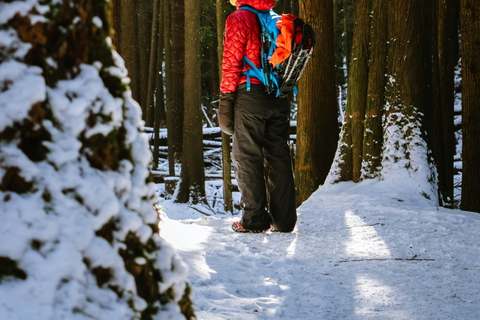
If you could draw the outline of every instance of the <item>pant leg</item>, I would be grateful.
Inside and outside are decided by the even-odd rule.
[[[287,142],[288,140],[290,124],[289,121],[289,104],[288,99],[276,98],[270,115],[266,122],[265,131],[264,153],[265,157],[265,165],[267,169],[267,196],[269,205],[269,209],[272,219],[272,225],[276,230],[284,232],[289,232],[293,230],[295,226],[297,218],[296,214],[295,197],[294,181],[291,161],[290,150]]]
[[[243,227],[249,229],[268,229],[270,225],[270,218],[266,209],[267,204],[266,195],[266,189],[264,175],[264,159],[263,150],[265,126],[264,105],[265,103],[263,85],[260,92],[256,86],[252,86],[252,90],[247,92],[245,89],[238,89],[234,110],[234,124],[233,147],[232,151],[235,168],[235,175],[242,197],[243,214],[240,222]]]

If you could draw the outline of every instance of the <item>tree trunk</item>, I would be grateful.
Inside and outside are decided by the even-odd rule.
[[[148,84],[149,76],[150,52],[150,44],[151,40],[153,1],[151,0],[136,0],[135,2],[137,6],[137,23],[138,27],[137,32],[138,46],[135,48],[138,56],[138,73],[139,89],[139,102],[143,111],[143,118],[146,122],[146,126],[152,127],[153,123],[153,118],[152,113],[153,109],[151,106],[147,106]]]
[[[439,191],[441,196],[442,204],[452,207],[453,203],[453,173],[455,149],[454,122],[454,86],[455,68],[458,62],[458,47],[457,1],[455,0],[439,0],[436,4],[437,6],[435,23],[437,27],[438,40],[435,53],[437,54],[436,60],[438,61],[438,106],[436,112],[434,112],[434,119],[435,133],[431,136],[436,139],[434,157],[437,167],[439,182]]]
[[[165,121],[166,117],[165,111],[164,94],[164,84],[163,79],[164,75],[163,70],[163,66],[164,58],[163,60],[164,44],[164,5],[159,1],[158,24],[158,37],[157,46],[152,46],[152,48],[156,48],[157,54],[155,81],[156,86],[155,95],[155,114],[154,129],[155,135],[153,156],[154,160],[154,165],[152,166],[156,169],[158,166],[159,154],[160,136],[159,138],[161,124]]]
[[[168,149],[169,176],[175,176],[175,149],[174,134],[176,122],[174,121],[174,117],[172,105],[172,70],[171,65],[172,61],[171,20],[171,0],[164,0],[164,38],[165,60],[164,80],[165,82],[165,100],[167,124],[168,140],[167,139]]]
[[[352,54],[350,58],[350,67],[348,77],[348,85],[347,106],[345,116],[344,126],[345,144],[343,144],[342,157],[344,162],[340,166],[341,170],[347,172],[341,176],[345,176],[349,180],[356,182],[360,180],[362,164],[364,123],[367,97],[368,75],[369,48],[370,40],[370,24],[369,19],[371,12],[370,0],[362,0],[355,2],[354,13],[354,21],[352,45]],[[346,159],[351,156],[351,160]]]
[[[480,59],[478,49],[480,46],[480,2],[473,0],[461,0],[461,32],[462,80],[462,103],[463,141],[462,150],[463,160],[461,209],[480,213],[480,199],[479,195],[480,185],[480,148],[480,114],[479,110],[480,102]]]
[[[343,0],[344,27],[344,44],[345,48],[344,49],[346,60],[346,64],[347,70],[346,69],[347,76],[347,80],[349,76],[350,61],[351,57],[352,42],[353,36],[353,0]]]
[[[312,25],[317,35],[317,42],[311,60],[307,66],[299,85],[297,131],[297,153],[295,159],[295,177],[297,206],[309,197],[324,181],[329,171],[335,153],[338,135],[337,106],[335,87],[334,50],[333,52],[334,41],[333,2],[329,1],[323,3],[313,0],[305,0],[300,5],[300,16],[308,23]]]
[[[362,166],[363,178],[373,178],[378,176],[381,164],[381,158],[383,135],[382,121],[386,80],[385,75],[387,71],[387,63],[388,9],[386,0],[372,0],[373,4],[370,53],[370,58],[365,119],[365,125],[363,147],[363,161]]]
[[[139,103],[140,95],[139,87],[140,83],[138,77],[139,72],[138,67],[138,57],[136,48],[138,48],[137,35],[136,31],[138,27],[137,25],[136,12],[136,2],[129,0],[118,0],[120,3],[120,21],[119,38],[118,36],[119,44],[118,49],[120,54],[124,60],[128,73],[131,82],[130,82],[129,86],[132,92],[132,97]]]
[[[202,122],[201,83],[200,26],[200,0],[185,0],[185,6],[189,9],[185,11],[185,86],[184,99],[185,103],[184,124],[184,134],[181,178],[179,194],[178,193],[177,201],[182,203],[191,202],[195,204],[205,200],[205,175],[204,170]]]
[[[233,212],[232,190],[231,175],[231,137],[222,132],[222,156],[223,178],[224,209],[228,212]],[[226,15],[225,8],[225,1],[221,0],[216,0],[217,12],[216,10],[217,28],[217,43],[219,79],[222,79],[223,46],[223,37],[225,26]]]
[[[428,86],[431,69],[429,71],[427,60],[432,60],[425,51],[424,43],[428,43],[427,36],[432,36],[426,33],[424,21],[429,20],[429,11],[424,9],[423,0],[396,0],[390,5],[388,14],[390,44],[388,50],[388,82],[386,88],[386,103],[384,129],[384,150],[382,162],[382,178],[387,179],[391,178],[398,180],[398,184],[407,183],[409,188],[419,188],[418,192],[430,198],[437,198],[434,185],[427,183],[435,181],[427,155],[427,147],[422,127],[423,121],[423,114],[428,111],[429,101],[431,97],[431,91]],[[408,179],[398,178],[400,173],[407,173]],[[417,182],[412,185],[412,179]]]
[[[185,74],[184,69],[185,61],[184,57],[185,53],[185,25],[184,4],[184,0],[171,0],[171,7],[172,11],[171,16],[172,23],[171,32],[171,89],[171,100],[170,105],[173,124],[173,131],[168,135],[172,135],[174,152],[175,151],[175,159],[181,159],[181,157],[183,146],[183,132],[184,110],[184,82]],[[190,7],[187,11],[191,11]]]
[[[148,66],[148,75],[147,90],[146,101],[145,105],[147,110],[147,118],[146,126],[150,127],[154,126],[155,116],[156,109],[154,108],[153,104],[154,98],[153,100],[156,84],[156,76],[158,73],[156,61],[158,55],[163,54],[163,52],[157,52],[158,39],[159,37],[158,32],[160,21],[159,16],[159,12],[160,0],[153,0],[153,12],[152,16],[150,48],[151,48]],[[153,110],[153,116],[151,111],[149,110]]]

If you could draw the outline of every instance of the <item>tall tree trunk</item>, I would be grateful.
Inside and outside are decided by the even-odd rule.
[[[139,102],[143,111],[143,118],[146,122],[146,126],[151,127],[153,123],[152,120],[152,110],[151,106],[147,106],[148,85],[150,57],[150,44],[151,40],[153,1],[151,0],[137,0],[135,1],[137,8],[137,23],[138,27],[137,32],[138,46],[135,48],[138,56],[138,71],[139,73],[137,78],[139,82]]]
[[[156,169],[158,165],[159,156],[160,134],[160,129],[161,125],[166,119],[164,97],[164,84],[163,77],[164,79],[163,64],[164,60],[163,56],[164,50],[164,7],[163,3],[159,0],[159,4],[158,21],[159,19],[158,28],[158,37],[157,46],[151,48],[156,48],[157,54],[155,82],[156,86],[155,95],[155,114],[154,129],[155,135],[153,156],[154,160],[154,168]]]
[[[378,176],[381,164],[381,158],[383,135],[382,121],[386,80],[385,75],[387,71],[387,47],[388,25],[387,21],[388,13],[387,0],[372,0],[372,12],[370,56],[367,96],[365,116],[365,125],[363,147],[363,158],[362,166],[363,178],[373,178]]]
[[[185,98],[184,129],[184,149],[182,153],[182,166],[180,188],[177,201],[184,203],[188,202],[197,203],[205,200],[205,179],[203,149],[201,87],[200,20],[200,0],[185,0],[185,6],[189,9],[185,11],[185,77],[184,94]]]
[[[183,146],[183,132],[184,110],[184,82],[185,74],[184,69],[185,61],[184,57],[185,53],[185,25],[184,4],[184,0],[171,0],[171,19],[172,23],[171,32],[171,95],[172,98],[170,104],[171,112],[173,123],[173,131],[168,133],[172,136],[173,142],[173,146],[175,153],[175,158],[180,160]],[[192,11],[190,7],[188,11]]]
[[[164,38],[165,60],[165,75],[164,79],[165,85],[165,103],[167,115],[166,114],[167,122],[167,130],[168,134],[167,136],[168,152],[169,174],[171,176],[175,176],[175,146],[174,135],[176,122],[174,120],[174,115],[172,105],[172,70],[171,66],[172,62],[171,19],[171,0],[164,0]]]
[[[311,59],[299,84],[297,128],[297,153],[295,159],[295,177],[297,206],[309,197],[324,181],[329,171],[336,149],[338,133],[337,112],[337,106],[335,86],[334,50],[333,52],[334,41],[333,2],[329,1],[321,3],[315,0],[305,0],[300,5],[300,16],[308,23],[312,25],[317,35],[317,42]]]
[[[478,49],[480,46],[480,2],[473,0],[461,0],[461,34],[462,78],[462,115],[463,129],[462,133],[463,137],[462,153],[463,157],[462,188],[461,209],[480,213],[480,199],[479,195],[480,185],[480,121],[480,59]]]
[[[230,136],[222,132],[222,156],[223,178],[224,209],[228,212],[233,212],[232,190],[231,175],[231,140]],[[219,79],[222,79],[223,46],[223,37],[225,26],[226,15],[225,6],[225,1],[221,0],[216,0],[217,12],[216,10],[217,28],[217,43]]]
[[[132,92],[132,96],[138,103],[140,100],[138,74],[139,74],[137,48],[138,48],[137,35],[136,31],[138,27],[137,25],[136,12],[136,2],[129,0],[118,0],[120,3],[120,29],[118,38],[119,42],[118,50],[125,62],[129,77],[131,82],[129,86]]]
[[[436,2],[437,8],[434,22],[437,27],[437,46],[434,48],[438,65],[437,69],[438,75],[438,105],[434,113],[434,134],[432,135],[435,142],[434,157],[437,167],[439,182],[439,191],[443,204],[451,207],[453,204],[453,164],[455,152],[454,119],[454,74],[458,59],[458,39],[457,7],[457,0],[439,0]]]
[[[350,61],[351,57],[352,42],[353,36],[353,0],[343,0],[344,27],[344,46],[345,46],[344,50],[346,59],[347,75],[347,80],[349,76]]]
[[[159,16],[159,12],[160,0],[153,0],[153,9],[151,29],[150,38],[151,36],[150,45],[150,54],[148,66],[148,76],[147,89],[146,102],[145,104],[147,112],[147,121],[146,125],[150,127],[154,126],[155,114],[156,111],[153,105],[156,84],[155,82],[157,77],[156,76],[158,73],[156,61],[158,55],[163,54],[163,52],[157,52],[158,39],[159,39],[158,31],[160,22]]]
[[[367,97],[368,75],[369,48],[370,40],[370,24],[369,19],[371,12],[370,0],[360,0],[355,2],[354,13],[354,21],[352,45],[352,54],[350,60],[350,67],[348,77],[348,85],[347,106],[345,116],[343,133],[345,136],[341,151],[342,155],[343,161],[340,165],[341,170],[346,172],[341,174],[344,179],[358,182],[360,178],[362,165],[364,124]]]
[[[384,128],[384,152],[382,162],[382,177],[386,179],[392,178],[397,179],[399,183],[408,183],[410,188],[420,188],[419,192],[430,198],[437,198],[433,185],[428,183],[434,179],[427,155],[427,147],[423,131],[423,115],[427,110],[431,96],[431,92],[428,87],[428,83],[431,72],[428,68],[426,61],[432,58],[427,56],[424,44],[427,36],[424,21],[429,20],[429,11],[424,9],[423,0],[396,0],[390,5],[388,14],[390,44],[388,50],[388,79],[386,94],[386,104]],[[407,173],[408,179],[398,179],[400,172]],[[412,185],[409,179],[413,179],[420,183]]]

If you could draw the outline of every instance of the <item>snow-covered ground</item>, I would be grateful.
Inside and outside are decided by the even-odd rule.
[[[206,216],[186,206],[165,201],[161,203],[167,216],[163,217],[161,235],[177,249],[189,268],[189,280],[193,288],[192,297],[199,320],[233,319],[237,320],[276,319],[480,319],[480,242],[478,234],[480,227],[480,214],[440,208],[413,190],[396,188],[394,182],[372,180],[356,184],[348,182],[319,188],[298,210],[299,219],[296,230],[292,233],[242,234],[234,233],[229,226],[240,216],[222,215]]]

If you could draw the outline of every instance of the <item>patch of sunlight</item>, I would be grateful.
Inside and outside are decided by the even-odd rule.
[[[391,253],[386,243],[378,234],[373,226],[366,223],[360,217],[350,210],[345,211],[345,225],[350,231],[350,237],[346,245],[346,253],[356,257],[371,258],[387,258],[391,257]]]
[[[395,310],[395,306],[401,306],[402,303],[394,289],[378,280],[366,275],[357,275],[356,278],[355,305],[355,315],[368,315],[377,317],[381,317],[381,319],[410,319],[409,315],[403,310]]]
[[[205,255],[193,254],[199,251],[205,251],[204,245],[208,240],[213,232],[211,227],[200,226],[193,223],[184,223],[164,217],[160,224],[160,235],[177,250],[179,251],[182,257],[189,267],[189,276],[197,276],[202,279],[210,279],[212,273],[217,273],[207,263]]]
[[[288,258],[292,258],[294,255],[296,250],[297,244],[297,237],[294,238],[296,239],[294,239],[286,250],[286,257]]]
[[[195,251],[203,248],[201,244],[206,242],[212,233],[212,228],[193,224],[195,223],[189,224],[174,220],[166,219],[160,224],[160,236],[163,238],[178,250],[185,251]]]

